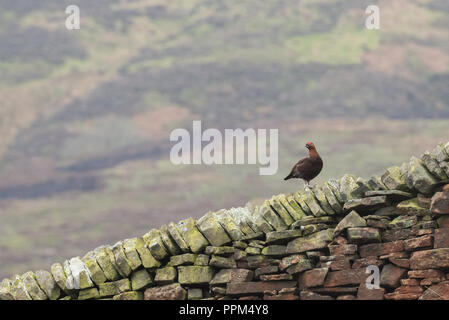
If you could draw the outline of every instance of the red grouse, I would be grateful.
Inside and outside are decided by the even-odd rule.
[[[305,147],[309,150],[309,156],[298,161],[298,163],[293,167],[291,173],[283,180],[287,180],[293,178],[299,178],[304,180],[307,186],[309,186],[309,182],[318,175],[321,171],[323,166],[323,162],[316,149],[314,144],[312,142],[308,142]]]

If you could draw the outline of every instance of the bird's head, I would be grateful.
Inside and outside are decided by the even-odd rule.
[[[310,150],[315,149],[315,145],[311,142],[307,142],[305,146],[306,148]]]

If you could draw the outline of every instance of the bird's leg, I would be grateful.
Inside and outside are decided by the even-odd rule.
[[[309,183],[310,182],[305,180],[305,184],[304,187],[305,191],[310,191]]]

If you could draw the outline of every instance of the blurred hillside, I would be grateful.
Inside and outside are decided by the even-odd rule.
[[[244,205],[246,201],[302,188],[302,183],[282,180],[296,161],[306,153],[304,142],[314,141],[325,161],[325,167],[317,182],[349,172],[366,177],[378,173],[387,166],[403,162],[449,137],[449,2],[445,0],[246,0],[141,0],[137,1],[103,0],[56,1],[0,0],[0,278],[29,269],[47,268],[49,263],[78,255],[99,245],[142,234],[151,228],[189,216],[199,217],[209,210]],[[258,176],[258,166],[173,166],[169,160],[169,134],[175,127],[191,128],[192,120],[202,120],[204,128],[279,128],[279,170],[276,176]],[[381,9],[381,30],[365,30],[365,7],[376,3]],[[81,29],[70,31],[65,28],[65,7],[76,3],[81,9]]]

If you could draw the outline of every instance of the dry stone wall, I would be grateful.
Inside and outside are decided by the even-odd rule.
[[[96,248],[83,256],[53,264],[49,271],[28,272],[2,281],[0,285],[0,300],[137,299],[263,299],[267,300],[328,299],[449,299],[449,143],[439,145],[434,149],[399,166],[389,167],[383,175],[366,180],[347,174],[339,180],[330,180],[311,189],[287,195],[277,195],[256,207],[250,206],[210,212],[197,220],[190,218],[154,229],[141,237],[123,240],[113,245]],[[367,267],[380,270],[380,287],[372,289],[366,285]]]

